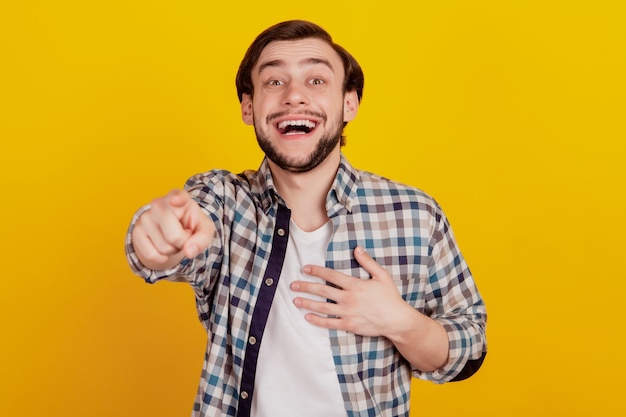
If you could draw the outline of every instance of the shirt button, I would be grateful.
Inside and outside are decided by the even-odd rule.
[[[246,391],[242,391],[241,394],[241,398],[245,400],[246,399],[248,398],[248,393]]]
[[[277,234],[280,236],[284,236],[285,234],[285,230],[281,228],[280,227],[277,231]]]
[[[257,340],[254,336],[250,336],[249,338],[249,342],[251,345],[255,345],[257,341]]]
[[[265,280],[265,284],[268,286],[272,286],[274,282],[273,278],[266,278]]]

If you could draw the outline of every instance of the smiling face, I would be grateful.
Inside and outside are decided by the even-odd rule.
[[[244,123],[254,125],[258,143],[271,162],[278,167],[289,172],[307,172],[315,168],[333,152],[339,152],[339,144],[343,131],[343,123],[352,120],[356,114],[359,102],[355,91],[343,93],[344,68],[341,59],[328,43],[315,37],[292,41],[275,41],[265,47],[252,71],[253,96],[244,93],[241,106]]]

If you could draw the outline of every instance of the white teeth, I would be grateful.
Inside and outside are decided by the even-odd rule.
[[[300,120],[286,120],[278,124],[278,128],[280,129],[284,129],[288,126],[305,126],[311,129],[315,128],[316,124],[316,123],[310,120],[302,119],[298,119]]]

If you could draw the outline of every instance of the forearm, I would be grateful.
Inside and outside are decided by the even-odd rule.
[[[420,313],[406,303],[402,310],[401,319],[397,320],[385,335],[393,343],[400,353],[411,365],[413,369],[423,372],[430,372],[442,367],[447,363],[449,354],[449,341],[447,333],[443,326],[435,320]]]

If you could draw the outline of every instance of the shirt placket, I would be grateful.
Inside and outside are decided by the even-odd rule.
[[[290,210],[279,203],[277,210],[276,219],[272,242],[272,247],[268,263],[254,308],[247,341],[244,360],[242,378],[239,393],[237,417],[250,417],[257,364],[263,334],[269,315],[270,310],[284,262],[289,234]]]

